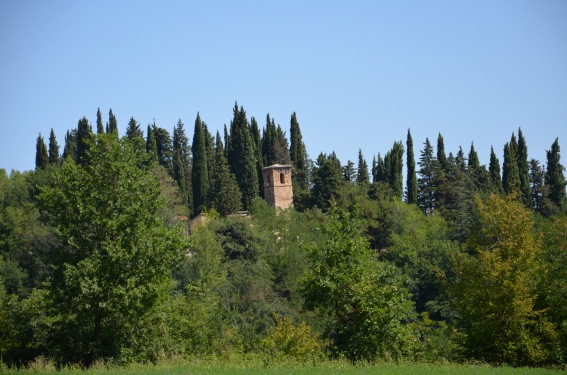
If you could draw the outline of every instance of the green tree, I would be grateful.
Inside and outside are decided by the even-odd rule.
[[[192,212],[193,203],[192,172],[191,163],[191,151],[189,145],[189,141],[186,135],[183,122],[179,118],[177,125],[174,126],[172,148],[173,155],[173,177],[179,186],[183,201]]]
[[[173,157],[172,140],[170,133],[165,129],[159,127],[154,123],[152,126],[152,132],[155,140],[156,146],[157,156],[159,165],[161,165],[166,168],[171,175],[172,173],[172,162]]]
[[[141,129],[140,128],[139,123],[133,118],[135,117],[131,117],[128,123],[126,131],[126,137],[132,141],[136,139],[141,138],[143,139],[143,133]]]
[[[336,157],[334,153],[328,156],[322,153],[318,156],[313,174],[313,185],[311,193],[312,204],[322,210],[327,211],[331,205],[331,201],[339,196],[341,185],[341,171],[340,162],[337,163]]]
[[[476,192],[483,194],[487,194],[490,192],[489,185],[489,175],[486,169],[485,165],[481,165],[476,151],[472,142],[471,147],[469,152],[468,157],[467,173],[473,184]]]
[[[205,137],[202,124],[199,113],[198,112],[195,122],[192,149],[193,156],[192,177],[193,199],[194,215],[196,215],[204,210],[208,194],[209,186],[209,172],[207,162],[207,158],[205,141]]]
[[[518,131],[518,136],[517,159],[518,167],[520,184],[520,188],[519,192],[521,200],[527,208],[532,208],[531,204],[532,202],[531,197],[530,182],[529,173],[530,169],[530,165],[528,159],[528,151],[526,141],[520,128]]]
[[[500,194],[500,195],[504,193],[504,189],[502,183],[502,178],[501,174],[500,163],[496,155],[492,146],[491,147],[491,151],[489,167],[489,175],[491,190],[494,194]]]
[[[504,158],[502,178],[502,183],[504,191],[508,195],[513,193],[520,194],[520,179],[517,158],[517,142],[513,133],[511,141],[504,146]]]
[[[109,120],[106,125],[106,133],[109,134],[115,134],[116,137],[118,137],[118,126],[116,118],[111,108],[109,111]]]
[[[77,154],[77,129],[73,129],[72,131],[67,131],[65,138],[65,143],[63,155],[63,159],[71,158],[72,160],[76,160]]]
[[[105,131],[103,125],[102,119],[102,115],[100,109],[101,108],[98,108],[97,113],[97,118],[96,122],[97,126],[97,134],[103,134]]]
[[[433,154],[433,149],[428,138],[427,137],[424,143],[424,148],[421,152],[419,164],[420,168],[419,173],[420,177],[418,180],[418,204],[425,214],[432,214],[436,206],[435,197],[435,172],[437,168],[437,161]]]
[[[456,277],[448,288],[451,304],[458,315],[458,323],[464,331],[464,344],[470,357],[494,363],[506,363],[516,365],[535,365],[545,363],[550,355],[549,348],[556,339],[553,327],[542,310],[537,310],[535,304],[541,272],[539,262],[542,252],[542,238],[535,233],[531,214],[513,194],[504,199],[492,194],[485,203],[478,202],[480,229],[470,240],[469,245],[475,256],[462,255],[456,257],[455,267]]]
[[[360,150],[359,148],[358,161],[356,179],[356,181],[357,185],[361,186],[365,186],[369,184],[369,179],[368,166],[362,154],[361,148]]]
[[[418,204],[418,188],[416,172],[416,167],[413,148],[413,142],[411,134],[410,129],[408,129],[406,145],[407,149],[406,160],[407,171],[406,186],[406,193],[405,195],[407,204]]]
[[[290,125],[290,151],[289,151],[292,164],[294,168],[293,172],[294,190],[296,189],[306,191],[308,187],[307,158],[307,152],[303,141],[299,123],[298,123],[295,111],[291,116]]]
[[[36,154],[35,163],[36,169],[45,169],[49,163],[47,147],[46,146],[43,137],[40,133],[37,139],[36,144]]]
[[[77,128],[76,141],[76,164],[88,164],[88,151],[92,144],[94,137],[91,126],[85,116],[79,120]]]
[[[209,191],[209,201],[214,209],[223,216],[225,216],[240,210],[242,206],[242,197],[235,176],[229,169],[228,162],[226,158],[222,141],[219,133],[217,131],[216,141],[215,158],[214,167],[211,172],[211,183]]]
[[[387,153],[384,159],[385,168],[386,176],[386,180],[394,192],[395,196],[399,197],[401,200],[403,197],[403,156],[404,150],[402,142],[395,142],[393,146],[392,150]]]
[[[163,201],[160,197],[159,181],[146,169],[140,166],[145,165],[144,155],[135,151],[129,141],[119,141],[115,136],[101,134],[88,152],[91,164],[78,165],[68,158],[61,169],[55,170],[48,186],[42,189],[39,199],[41,210],[45,213],[47,222],[55,227],[61,245],[53,249],[52,264],[53,270],[47,286],[52,306],[49,310],[52,323],[50,337],[52,355],[63,363],[82,363],[88,367],[98,358],[128,358],[128,351],[133,345],[130,339],[140,320],[154,305],[168,279],[172,265],[180,258],[183,247],[181,233],[176,229],[166,229],[158,216]]]
[[[49,140],[49,149],[48,153],[49,163],[55,165],[53,164],[57,164],[59,161],[59,146],[57,142],[54,130],[52,127]]]
[[[242,194],[242,204],[244,209],[248,209],[251,205],[254,199],[259,196],[258,189],[258,179],[256,155],[254,144],[245,111],[243,107],[238,108],[237,102],[235,104],[230,129],[230,134],[228,147],[228,160],[231,172],[233,172],[236,177],[239,188]]]
[[[347,182],[351,183],[356,180],[355,179],[356,175],[356,171],[354,165],[354,163],[350,160],[348,160],[346,164],[342,168],[342,179]]]
[[[549,200],[557,207],[560,212],[565,212],[567,209],[566,186],[566,182],[563,171],[566,170],[560,162],[560,147],[558,142],[558,138],[556,138],[550,149],[547,152],[547,165],[545,179],[545,184],[549,189]]]
[[[156,140],[154,134],[153,127],[149,124],[147,128],[146,147],[146,152],[148,155],[148,163],[153,163],[157,164],[158,162],[158,157]]]
[[[408,291],[403,285],[395,267],[377,260],[357,226],[358,222],[357,212],[340,212],[333,206],[329,213],[329,219],[322,229],[327,239],[324,246],[317,245],[310,248],[309,255],[311,266],[308,270],[304,280],[303,292],[307,308],[314,309],[325,315],[331,322],[326,335],[332,339],[335,355],[343,355],[352,360],[371,360],[390,357],[397,358],[403,357],[411,352],[411,344],[412,334],[408,322],[412,317],[412,305]]]
[[[437,145],[437,158],[439,165],[440,168],[444,171],[446,170],[447,166],[447,158],[445,150],[444,141],[443,137],[442,137],[441,133],[438,134]]]

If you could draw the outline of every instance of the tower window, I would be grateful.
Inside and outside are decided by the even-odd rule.
[[[281,184],[285,184],[285,177],[284,173],[280,173],[280,182]]]

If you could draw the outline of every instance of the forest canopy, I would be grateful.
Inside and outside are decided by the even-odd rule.
[[[567,199],[558,138],[551,145],[544,162],[528,158],[527,142],[520,128],[503,147],[504,158],[501,164],[492,148],[489,166],[481,165],[473,143],[468,151],[446,152],[441,133],[433,144],[427,137],[416,151],[409,128],[404,142],[394,141],[390,150],[380,150],[368,164],[360,149],[357,162],[342,163],[334,152],[311,159],[304,144],[297,114],[291,114],[289,134],[267,114],[264,127],[235,103],[232,120],[222,133],[211,134],[205,121],[197,113],[190,139],[180,119],[171,132],[153,123],[144,128],[132,116],[122,137],[112,109],[105,127],[99,108],[94,127],[85,116],[66,135],[61,148],[52,129],[48,142],[40,135],[36,140],[35,171],[0,171],[0,361],[19,367],[41,356],[59,365],[78,364],[86,368],[99,361],[120,364],[155,361],[167,358],[248,355],[308,361],[326,358],[346,358],[353,361],[477,361],[518,366],[566,366],[567,354]],[[292,165],[293,207],[282,211],[264,202],[262,169],[275,164]],[[191,224],[189,220],[201,214],[207,219]]]

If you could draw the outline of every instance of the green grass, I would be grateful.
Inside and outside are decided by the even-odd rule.
[[[320,363],[316,365],[282,364],[272,364],[267,366],[259,361],[255,361],[232,363],[228,361],[192,362],[172,362],[155,365],[142,365],[138,364],[120,368],[107,368],[100,366],[87,371],[78,369],[64,369],[58,372],[48,363],[43,363],[39,361],[26,370],[0,369],[0,374],[15,374],[20,375],[41,373],[41,374],[122,375],[136,374],[147,375],[162,375],[208,374],[212,375],[245,374],[260,374],[264,375],[277,374],[305,374],[309,375],[356,374],[395,375],[443,375],[447,374],[482,375],[526,375],[563,374],[560,370],[533,368],[493,367],[481,365],[461,365],[449,364],[445,365],[427,364],[383,364],[355,366],[345,362],[335,361]]]

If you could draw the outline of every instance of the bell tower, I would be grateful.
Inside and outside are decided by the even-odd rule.
[[[293,205],[293,194],[291,173],[292,167],[291,165],[285,165],[275,164],[262,169],[263,174],[264,196],[267,203],[276,208],[285,209]]]

